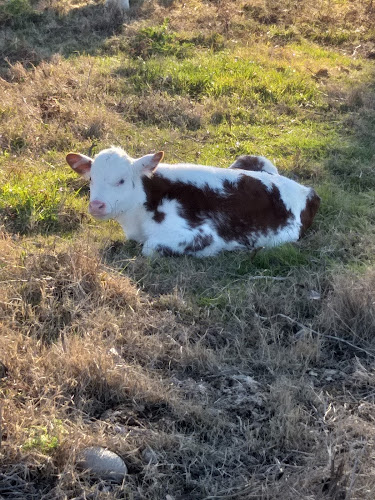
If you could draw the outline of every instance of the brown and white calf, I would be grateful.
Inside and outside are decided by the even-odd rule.
[[[90,180],[90,196],[89,211],[95,218],[103,220],[114,219],[119,222],[128,238],[143,244],[143,254],[149,256],[157,253],[164,255],[190,254],[201,257],[214,255],[223,250],[252,249],[262,247],[269,247],[297,240],[311,224],[319,206],[320,200],[315,191],[277,173],[277,168],[264,158],[245,156],[240,158],[228,169],[200,165],[160,163],[164,155],[163,151],[136,159],[131,158],[121,149],[113,147],[102,151],[93,159],[81,154],[71,153],[67,154],[67,161],[74,171]]]

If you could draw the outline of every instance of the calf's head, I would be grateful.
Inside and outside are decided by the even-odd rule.
[[[131,158],[121,148],[111,148],[102,151],[93,159],[84,155],[70,152],[66,157],[67,162],[75,172],[90,181],[90,195],[89,212],[96,218],[105,220],[118,217],[145,200],[141,180],[142,176],[151,176],[165,154],[161,152],[144,156],[138,159]]]

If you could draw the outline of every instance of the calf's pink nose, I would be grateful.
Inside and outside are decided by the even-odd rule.
[[[89,203],[89,212],[93,214],[103,213],[105,211],[106,205],[104,202],[98,200],[94,200]]]

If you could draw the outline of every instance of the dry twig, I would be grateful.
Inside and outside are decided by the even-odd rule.
[[[278,313],[269,317],[259,315],[255,315],[259,318],[263,320],[270,320],[279,317],[283,318],[295,324],[301,328],[301,329],[305,329],[318,336],[343,343],[359,351],[363,352],[369,356],[375,359],[375,354],[348,341],[340,337],[335,336],[321,333],[313,329],[286,315],[281,313]]]

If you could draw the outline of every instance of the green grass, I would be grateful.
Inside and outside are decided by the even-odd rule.
[[[130,40],[129,47],[130,54],[135,58],[139,58],[146,59],[154,55],[175,56],[178,58],[184,58],[190,56],[193,44],[179,39],[175,33],[168,29],[168,24],[169,20],[165,19],[162,25],[142,28],[135,34],[134,38]]]
[[[242,101],[247,100],[255,103],[268,104],[281,103],[299,105],[310,102],[317,104],[320,96],[316,91],[316,86],[302,73],[286,68],[281,71],[276,62],[272,66],[264,59],[259,59],[252,50],[233,50],[216,53],[206,50],[195,50],[190,58],[179,60],[172,57],[167,58],[156,57],[149,60],[131,64],[133,75],[129,78],[134,85],[136,91],[141,92],[149,89],[153,90],[166,91],[172,94],[185,95],[195,99],[201,99],[205,97],[220,98],[224,96],[235,96]]]
[[[22,447],[25,451],[35,450],[47,455],[53,453],[58,448],[61,443],[61,437],[67,432],[63,425],[62,421],[55,418],[48,428],[45,426],[34,426],[27,430],[28,436]]]
[[[86,206],[86,200],[82,200],[78,191],[68,184],[70,178],[68,171],[61,171],[51,166],[40,174],[33,171],[23,172],[14,177],[9,181],[3,183],[0,189],[0,213],[5,226],[13,232],[24,234],[34,232],[50,233],[55,232],[69,232],[78,228],[85,218]]]

